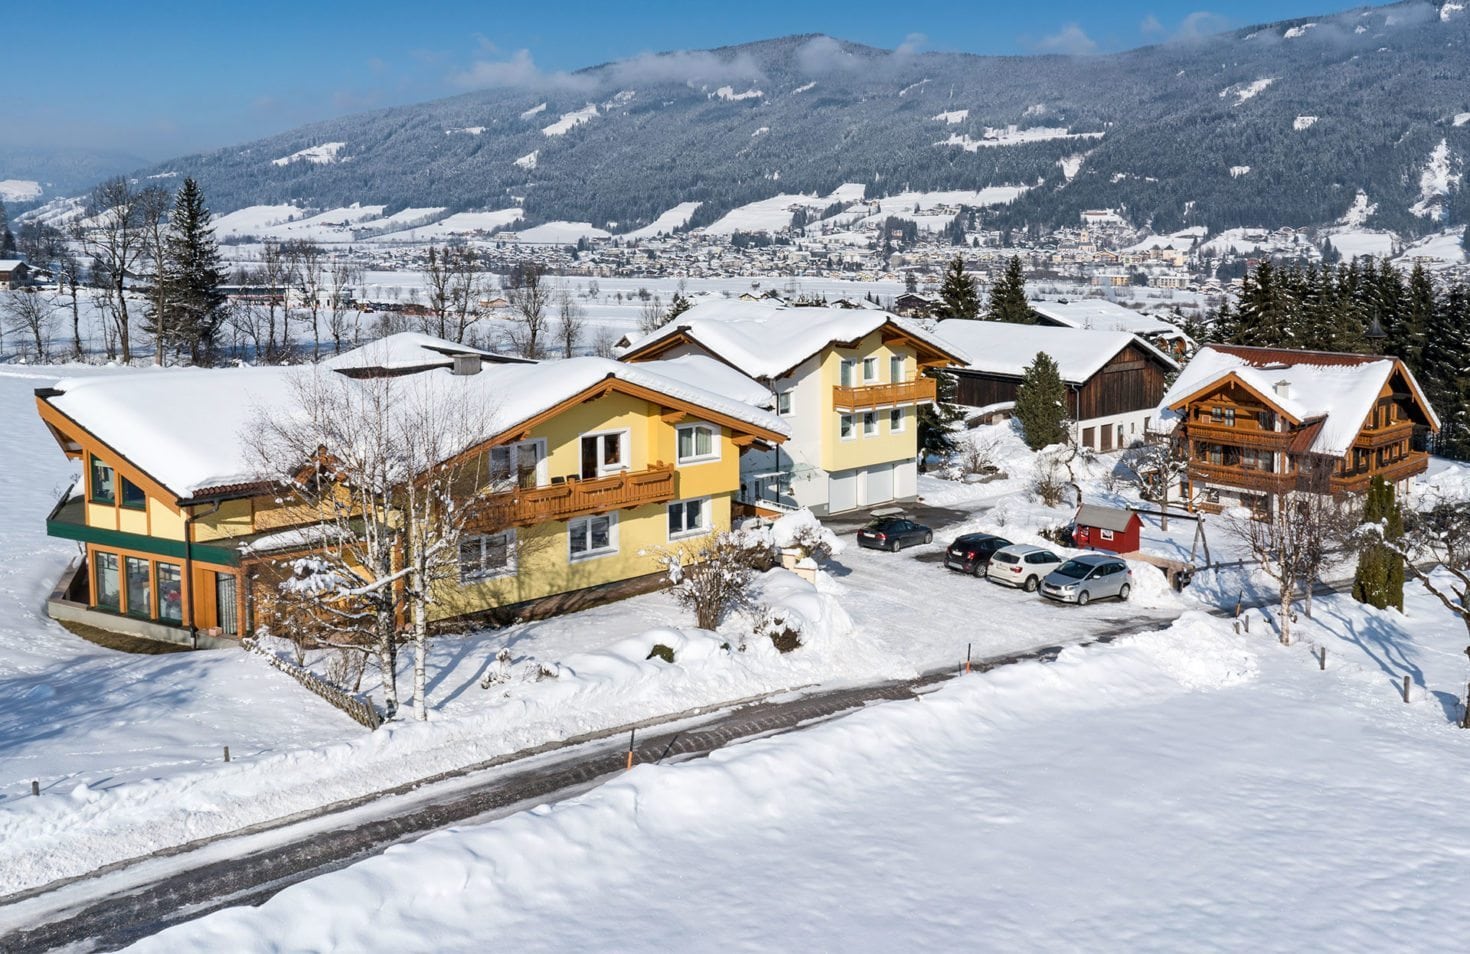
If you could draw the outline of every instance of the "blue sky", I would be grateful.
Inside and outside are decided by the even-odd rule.
[[[1230,0],[1201,8],[1162,0],[1011,2],[731,0],[724,2],[586,2],[575,0],[520,2],[263,0],[258,2],[54,0],[28,9],[23,34],[1,40],[9,96],[0,99],[0,145],[118,149],[152,160],[256,138],[314,120],[384,106],[428,100],[543,72],[569,70],[648,52],[713,47],[796,33],[818,32],[887,49],[908,43],[922,49],[997,54],[1110,52],[1197,33],[1342,9],[1330,0]]]

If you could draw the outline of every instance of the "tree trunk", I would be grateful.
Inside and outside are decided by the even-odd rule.
[[[130,336],[130,322],[123,287],[123,280],[120,276],[116,281],[115,290],[118,297],[117,310],[117,323],[122,364],[127,365],[131,363]]]
[[[77,287],[71,285],[72,299],[71,305],[73,318],[73,343],[74,357],[79,361],[82,357],[83,352],[80,331],[80,319]]]
[[[427,585],[426,574],[421,566],[414,574],[410,584],[415,593],[411,596],[412,612],[412,625],[414,645],[414,700],[416,721],[428,721],[426,687],[428,622],[426,609]]]
[[[1293,583],[1289,580],[1283,582],[1280,588],[1280,642],[1284,645],[1291,645],[1291,625],[1290,610],[1292,599]]]
[[[377,624],[377,651],[384,695],[385,718],[390,719],[395,717],[399,704],[396,682],[396,642],[392,609],[379,609]]]

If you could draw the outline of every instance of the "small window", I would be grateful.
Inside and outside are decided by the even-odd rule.
[[[1236,422],[1236,412],[1234,408],[1224,408],[1224,422],[1225,426],[1234,427]]]
[[[901,433],[904,429],[904,414],[902,408],[894,408],[889,411],[889,427],[891,432],[896,433]]]
[[[97,606],[114,611],[120,609],[120,600],[119,557],[114,553],[94,552],[95,566]]]
[[[851,387],[855,382],[856,361],[849,359],[842,359],[840,366],[840,385],[846,387]]]
[[[144,510],[147,505],[147,499],[144,491],[125,478],[120,478],[122,497],[122,506],[129,509]]]
[[[90,459],[90,500],[97,503],[116,504],[115,470],[92,455]]]
[[[854,424],[852,415],[841,415],[839,423],[840,433],[841,439],[846,440],[854,439]]]
[[[668,506],[668,535],[670,539],[703,534],[710,530],[710,508],[708,498],[674,502]]]
[[[714,460],[718,459],[720,455],[718,434],[712,425],[703,424],[681,425],[677,430],[677,450],[678,462],[682,464]]]
[[[1100,539],[1107,541],[1112,541],[1114,538],[1114,533],[1112,530],[1104,528],[1100,528]]]
[[[868,411],[863,413],[863,433],[865,437],[875,436],[879,433],[877,412],[873,411]]]
[[[502,533],[466,536],[461,540],[459,561],[460,577],[462,581],[467,581],[491,578],[513,574],[516,568],[515,553],[515,538],[513,530]]]
[[[569,551],[570,558],[574,560],[587,559],[610,554],[617,552],[616,519],[615,513],[572,520],[568,523]]]
[[[905,380],[905,362],[903,357],[894,355],[890,357],[890,378],[892,383],[903,383]]]
[[[878,359],[875,357],[868,357],[863,359],[863,379],[865,383],[872,383],[878,381]]]
[[[792,414],[793,391],[788,390],[786,391],[778,392],[776,396],[776,411],[778,415],[785,416]]]
[[[1211,407],[1211,421],[1214,423],[1219,423],[1223,422],[1224,416],[1224,408],[1217,406]]]

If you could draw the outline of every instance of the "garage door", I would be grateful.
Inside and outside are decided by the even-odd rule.
[[[863,473],[863,505],[873,505],[887,502],[894,499],[893,486],[893,470],[892,463],[866,468]]]
[[[829,479],[829,495],[828,503],[829,511],[835,513],[853,509],[857,506],[858,472],[853,470],[830,474]]]

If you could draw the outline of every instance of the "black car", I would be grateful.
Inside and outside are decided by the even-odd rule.
[[[877,549],[884,549],[894,552],[910,544],[932,542],[933,532],[927,527],[902,517],[884,517],[875,519],[856,533],[859,546]]]
[[[992,555],[999,549],[1011,545],[1011,541],[995,535],[982,533],[973,533],[957,537],[947,549],[944,562],[946,567],[977,576],[983,575]]]

